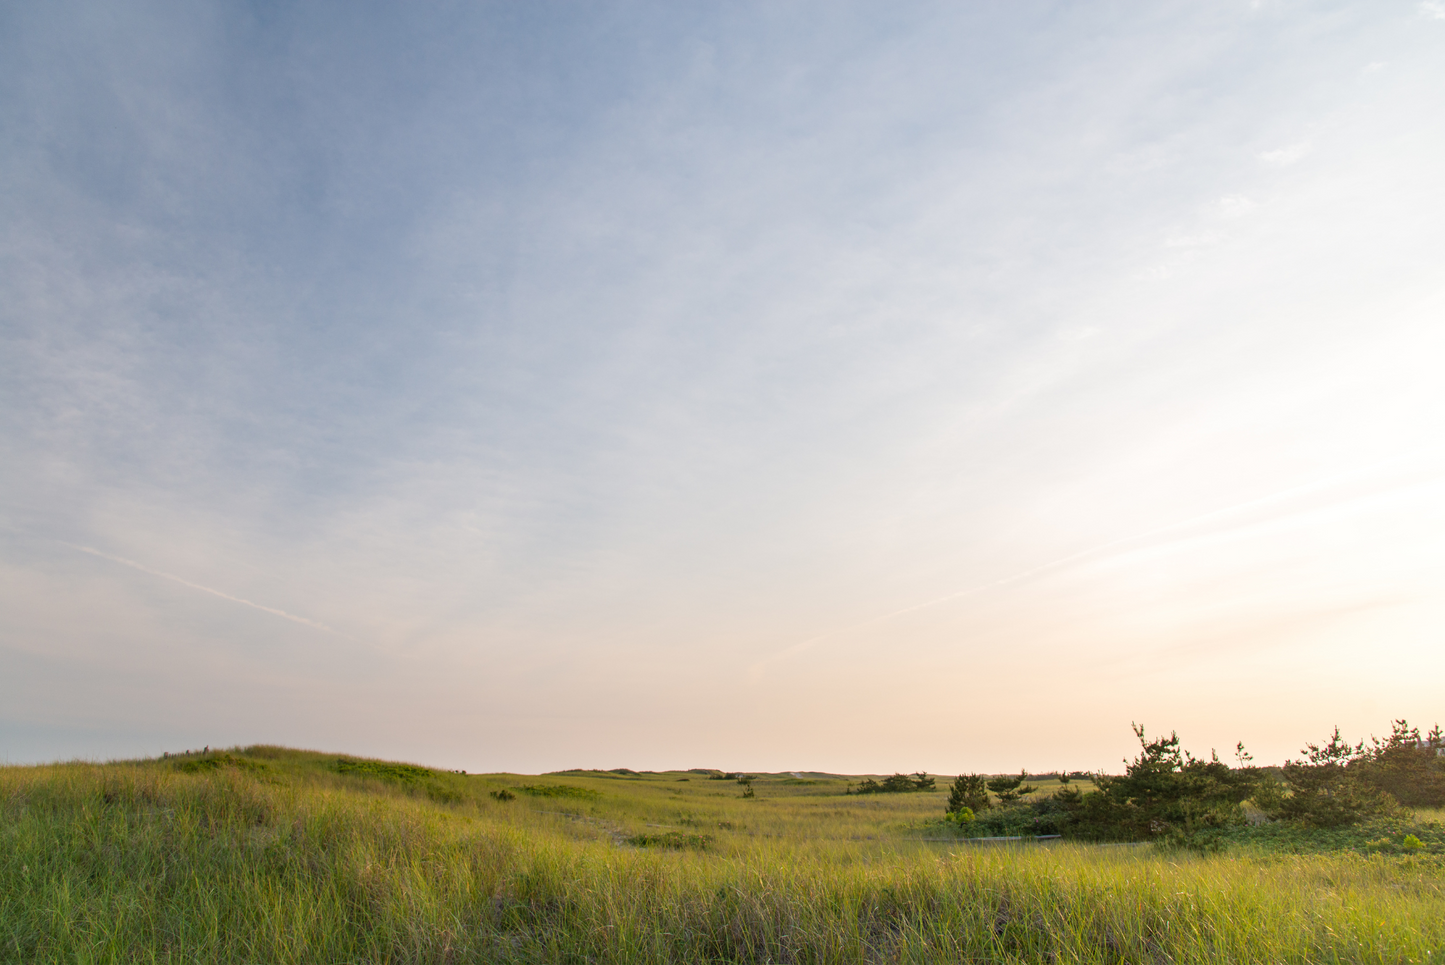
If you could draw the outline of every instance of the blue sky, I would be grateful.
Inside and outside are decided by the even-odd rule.
[[[1130,750],[1132,720],[1205,751],[1243,739],[1261,760],[1279,760],[1339,723],[1352,737],[1439,718],[1445,666],[1445,392],[1445,7],[1433,2],[1259,2],[1205,4],[5,4],[0,7],[0,656],[0,756],[15,762],[263,741],[392,756],[473,770],[701,766],[862,771],[1109,767]]]

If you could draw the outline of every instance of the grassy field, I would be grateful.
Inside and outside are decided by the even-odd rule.
[[[458,774],[274,748],[255,748],[157,761],[0,768],[0,960],[18,962],[679,962],[1445,962],[1445,835],[1418,814],[1426,846],[1404,855],[1383,837],[1365,847],[1312,854],[1308,842],[1241,839],[1218,855],[1164,852],[1149,846],[965,843],[938,822],[947,792],[845,797],[846,778],[757,774],[750,799],[740,784],[699,774],[570,772],[536,777]]]

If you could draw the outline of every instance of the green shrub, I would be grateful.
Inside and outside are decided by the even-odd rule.
[[[896,773],[884,779],[881,783],[870,778],[864,780],[855,788],[846,789],[844,794],[909,793],[907,792],[930,791],[935,789],[935,779],[922,772],[917,772],[911,776],[900,773]]]
[[[414,765],[342,758],[338,758],[334,766],[337,773],[341,774],[372,777],[410,782],[432,777],[435,773],[430,769]]]
[[[1424,737],[1403,718],[1392,722],[1392,732],[1386,740],[1371,739],[1372,746],[1366,751],[1361,745],[1359,756],[1350,765],[1363,785],[1388,794],[1401,804],[1411,807],[1432,807],[1445,806],[1445,758],[1439,753],[1445,746],[1438,724]]]
[[[971,824],[977,820],[976,816],[972,809],[965,806],[949,812],[945,813],[945,820],[956,825],[967,825]]]
[[[1021,771],[1019,776],[1002,776],[990,779],[986,783],[987,788],[995,794],[1002,805],[1010,805],[1016,802],[1021,798],[1035,792],[1036,788],[1025,783],[1028,776],[1026,771]]]
[[[1322,744],[1305,744],[1302,760],[1288,760],[1282,770],[1284,782],[1289,792],[1273,809],[1272,816],[1328,828],[1352,824],[1369,817],[1385,814],[1394,809],[1395,803],[1388,793],[1366,780],[1367,755],[1361,742],[1353,746],[1343,740],[1336,726],[1329,740]]]
[[[1149,741],[1142,726],[1133,726],[1142,750],[1122,776],[1095,775],[1096,790],[1078,797],[1063,791],[1050,800],[1059,807],[1054,822],[1073,836],[1106,840],[1138,840],[1168,836],[1178,837],[1245,822],[1241,804],[1257,790],[1262,778],[1259,769],[1248,766],[1230,768],[1214,754],[1206,761],[1181,750],[1177,734]],[[1248,758],[1240,744],[1236,751],[1242,765]]]
[[[988,810],[991,806],[985,778],[976,774],[961,774],[953,782],[946,808],[947,813],[956,813],[961,810],[968,810],[972,813]]]
[[[537,797],[560,798],[595,799],[601,797],[600,793],[594,790],[570,785],[523,785],[514,789],[523,793]]]

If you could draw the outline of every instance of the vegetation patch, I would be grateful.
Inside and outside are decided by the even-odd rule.
[[[681,850],[685,849],[706,850],[714,841],[710,835],[671,830],[661,833],[645,833],[632,836],[626,839],[628,843],[638,847],[657,847]]]
[[[880,782],[870,778],[862,781],[858,786],[846,788],[845,794],[861,795],[887,793],[905,793],[935,790],[935,779],[922,772],[918,772],[911,776],[899,773],[894,774]]]
[[[1398,816],[1372,820],[1344,826],[1320,827],[1289,821],[1277,821],[1257,826],[1238,826],[1225,830],[1218,835],[1219,844],[1289,854],[1311,854],[1347,852],[1364,855],[1418,855],[1445,858],[1445,825]]]
[[[1287,761],[1281,769],[1256,767],[1240,743],[1235,750],[1237,766],[1230,766],[1213,753],[1206,760],[1182,751],[1177,733],[1149,740],[1142,727],[1134,726],[1141,750],[1122,775],[1093,775],[1094,790],[1085,792],[1065,784],[1053,794],[1034,797],[1038,789],[1023,783],[1028,774],[987,779],[979,775],[959,775],[951,788],[944,823],[972,837],[1059,835],[1080,841],[1152,841],[1207,852],[1242,843],[1272,851],[1431,855],[1439,851],[1439,825],[1407,819],[1408,808],[1445,806],[1445,740],[1438,726],[1425,735],[1404,720],[1395,720],[1389,737],[1350,745],[1336,729],[1325,743],[1305,745],[1300,759]]]
[[[414,765],[342,758],[338,758],[334,766],[337,773],[342,774],[383,778],[407,782],[412,782],[433,777],[435,772],[430,769]]]
[[[233,768],[253,772],[265,771],[266,766],[263,762],[250,760],[227,753],[221,752],[196,759],[179,761],[173,765],[176,770],[185,773],[199,773],[215,771],[225,768]]]
[[[553,785],[524,785],[516,787],[513,790],[536,797],[557,798],[596,799],[601,797],[600,792],[590,789],[565,784]]]
[[[808,962],[817,965],[894,962],[1186,962],[1195,965],[1433,962],[1445,946],[1445,812],[1416,809],[1331,827],[1287,819],[1252,828],[1243,822],[1196,830],[1195,842],[1215,839],[1221,853],[1108,847],[1066,841],[1044,847],[959,847],[959,836],[983,818],[1032,817],[1059,785],[1049,780],[1013,806],[991,806],[972,823],[963,809],[924,836],[899,833],[936,816],[945,793],[845,797],[829,788],[798,788],[765,803],[745,801],[702,778],[687,785],[647,775],[611,785],[585,817],[520,791],[508,805],[494,804],[487,793],[537,779],[511,775],[358,781],[338,795],[336,755],[275,750],[261,773],[241,766],[218,771],[227,780],[200,780],[175,768],[186,759],[0,768],[0,962],[385,962],[520,965]],[[433,785],[485,806],[455,808],[434,799]],[[1181,768],[1159,770],[1158,790],[1187,772]]]

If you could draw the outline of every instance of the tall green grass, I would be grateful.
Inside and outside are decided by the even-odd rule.
[[[1445,874],[1437,858],[1353,855],[1169,854],[1146,848],[1071,845],[987,846],[920,840],[921,820],[941,810],[941,796],[922,794],[887,800],[842,797],[842,782],[801,785],[759,776],[757,800],[741,800],[736,785],[679,774],[626,777],[574,773],[531,779],[434,773],[399,777],[360,767],[338,774],[334,758],[258,747],[214,768],[179,769],[177,761],[0,768],[0,960],[20,962],[820,962],[1445,962]],[[511,802],[494,801],[488,791],[522,785],[579,788],[592,794],[520,794]]]

